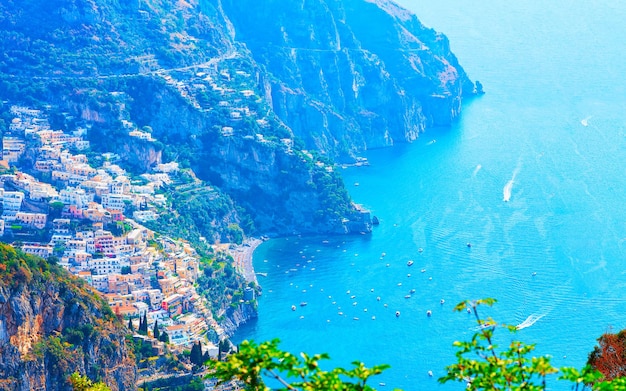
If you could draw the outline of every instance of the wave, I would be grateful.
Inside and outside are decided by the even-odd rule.
[[[537,315],[533,314],[529,316],[524,321],[516,326],[516,329],[519,330],[529,327],[533,325],[539,320],[545,316],[545,314],[543,315]]]

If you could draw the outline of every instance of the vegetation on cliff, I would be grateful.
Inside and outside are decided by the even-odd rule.
[[[93,152],[116,152],[124,165],[136,174],[148,171],[158,163],[175,161],[224,194],[217,198],[218,207],[201,207],[215,200],[209,192],[199,194],[192,200],[203,212],[187,220],[195,225],[186,235],[229,238],[238,236],[234,223],[247,233],[256,232],[281,235],[295,233],[368,232],[368,223],[361,220],[337,174],[328,171],[333,166],[319,159],[307,159],[307,149],[348,160],[367,148],[414,140],[427,125],[448,123],[459,114],[461,98],[474,87],[450,52],[445,37],[425,27],[406,11],[387,3],[352,0],[331,3],[316,1],[306,4],[311,13],[273,0],[262,3],[215,0],[179,2],[111,1],[12,0],[0,3],[0,94],[9,102],[53,109],[53,126],[73,130],[78,126],[86,128]],[[127,135],[134,129],[146,130],[151,139],[138,139]],[[185,198],[172,202],[184,214]],[[213,213],[224,205],[231,210],[227,213]],[[284,38],[279,34],[281,27],[287,32]],[[375,32],[368,26],[381,26]]]
[[[69,387],[69,376],[76,370],[92,379],[105,381],[114,390],[131,390],[135,388],[135,367],[124,340],[125,328],[104,301],[83,281],[71,276],[59,266],[51,265],[42,259],[24,254],[7,245],[0,244],[0,373],[1,385],[9,389],[32,389],[63,390]]]

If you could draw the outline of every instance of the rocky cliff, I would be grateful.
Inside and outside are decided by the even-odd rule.
[[[411,142],[428,126],[449,125],[460,113],[462,96],[473,94],[474,87],[451,52],[445,36],[423,26],[415,16],[388,0],[312,0],[300,2],[237,0],[222,0],[226,14],[234,24],[235,39],[245,45],[265,71],[261,86],[265,97],[279,117],[292,129],[295,135],[305,140],[308,147],[318,149],[343,160],[365,149],[391,145],[395,142]]]
[[[8,101],[66,112],[76,125],[87,127],[94,150],[119,152],[125,165],[138,175],[163,161],[176,161],[194,170],[199,178],[222,190],[253,219],[258,233],[290,234],[294,233],[369,232],[369,221],[353,205],[331,161],[352,161],[362,150],[415,140],[428,126],[447,125],[459,115],[462,98],[473,91],[473,86],[452,54],[445,36],[423,26],[412,14],[387,0],[309,0],[301,2],[234,0],[191,0],[174,2],[97,0],[8,0],[0,3],[0,94]],[[150,127],[155,142],[128,137],[129,130]]]
[[[100,379],[110,386],[112,390],[136,390],[136,369],[125,343],[125,333],[122,325],[108,307],[85,283],[70,276],[59,267],[48,265],[45,261],[18,253],[11,247],[0,244],[0,390],[69,390],[68,377],[76,371],[93,379]]]

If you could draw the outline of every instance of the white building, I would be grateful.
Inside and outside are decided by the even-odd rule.
[[[126,202],[131,201],[131,197],[127,195],[123,194],[103,194],[102,197],[102,205],[105,209],[112,210],[118,210],[123,211],[125,210]]]
[[[3,215],[6,220],[12,221],[15,219],[15,215],[20,211],[22,202],[24,198],[24,194],[21,192],[17,192],[5,191],[4,189],[0,189],[0,196],[2,197],[3,211]]]

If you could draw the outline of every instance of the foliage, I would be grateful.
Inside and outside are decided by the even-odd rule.
[[[626,376],[626,330],[623,330],[616,334],[608,333],[603,334],[598,340],[598,344],[590,354],[588,359],[588,363],[592,368],[597,370],[603,375],[601,380],[611,380],[617,378]]]
[[[283,385],[282,390],[333,390],[356,391],[375,390],[366,383],[370,378],[380,373],[389,366],[381,365],[368,368],[361,362],[353,362],[354,367],[350,369],[337,368],[327,371],[320,368],[319,361],[330,358],[325,354],[318,354],[310,356],[302,352],[299,357],[278,348],[279,340],[257,344],[245,340],[240,346],[239,352],[230,355],[226,361],[210,361],[209,366],[213,371],[212,375],[222,383],[228,382],[234,379],[245,383],[245,390],[252,391],[267,391],[271,389],[264,384],[263,377],[268,377],[274,379]]]
[[[549,356],[530,356],[535,347],[516,340],[511,341],[507,349],[500,349],[494,340],[494,331],[499,328],[514,333],[518,330],[512,325],[499,324],[491,318],[481,318],[478,313],[478,307],[482,305],[491,307],[497,300],[487,298],[473,301],[463,301],[453,308],[458,312],[469,310],[474,314],[478,327],[470,342],[455,342],[457,362],[447,367],[448,374],[438,380],[442,383],[456,381],[466,383],[466,390],[499,390],[516,391],[521,390],[538,391],[547,389],[546,378],[551,375],[561,372],[559,379],[573,383],[572,390],[584,390],[605,391],[626,390],[626,377],[609,378],[590,365],[580,370],[568,367],[557,368],[551,365]],[[613,373],[621,364],[608,360],[603,368]],[[590,363],[594,360],[602,349],[597,347],[590,356]],[[607,340],[606,335],[600,338],[600,345],[604,346]]]
[[[516,326],[496,323],[492,318],[482,319],[478,313],[478,306],[482,305],[491,306],[495,303],[495,299],[482,299],[474,301],[466,301],[459,304],[453,309],[458,312],[465,311],[467,307],[473,312],[476,318],[478,329],[469,342],[455,342],[457,362],[447,367],[448,374],[438,380],[442,383],[453,381],[466,382],[468,390],[546,390],[546,375],[557,373],[558,369],[550,365],[550,357],[546,356],[534,357],[528,357],[534,349],[534,345],[529,345],[519,341],[512,341],[507,349],[500,349],[494,340],[494,332],[498,327],[512,332],[516,332]]]
[[[199,342],[193,344],[190,354],[190,360],[192,364],[199,366],[201,366],[203,363],[202,347],[200,342],[198,341]]]
[[[93,383],[88,377],[80,375],[77,371],[70,376],[70,382],[74,391],[110,391],[110,388],[106,386],[107,385],[101,382]]]
[[[166,211],[160,214],[156,222],[146,224],[147,226],[172,237],[186,239],[197,247],[202,247],[201,237],[205,237],[211,243],[218,241],[223,242],[241,243],[243,239],[243,232],[238,223],[240,218],[234,204],[229,196],[212,187],[207,186],[206,183],[191,177],[189,183],[175,185],[163,188],[169,197],[171,204]]]
[[[214,316],[219,310],[228,308],[232,305],[239,306],[238,292],[242,292],[246,285],[245,279],[238,273],[232,265],[233,261],[231,256],[223,252],[218,252],[214,258],[203,258],[203,262],[201,262],[201,272],[198,277],[197,284],[198,282],[197,291],[211,300]]]

